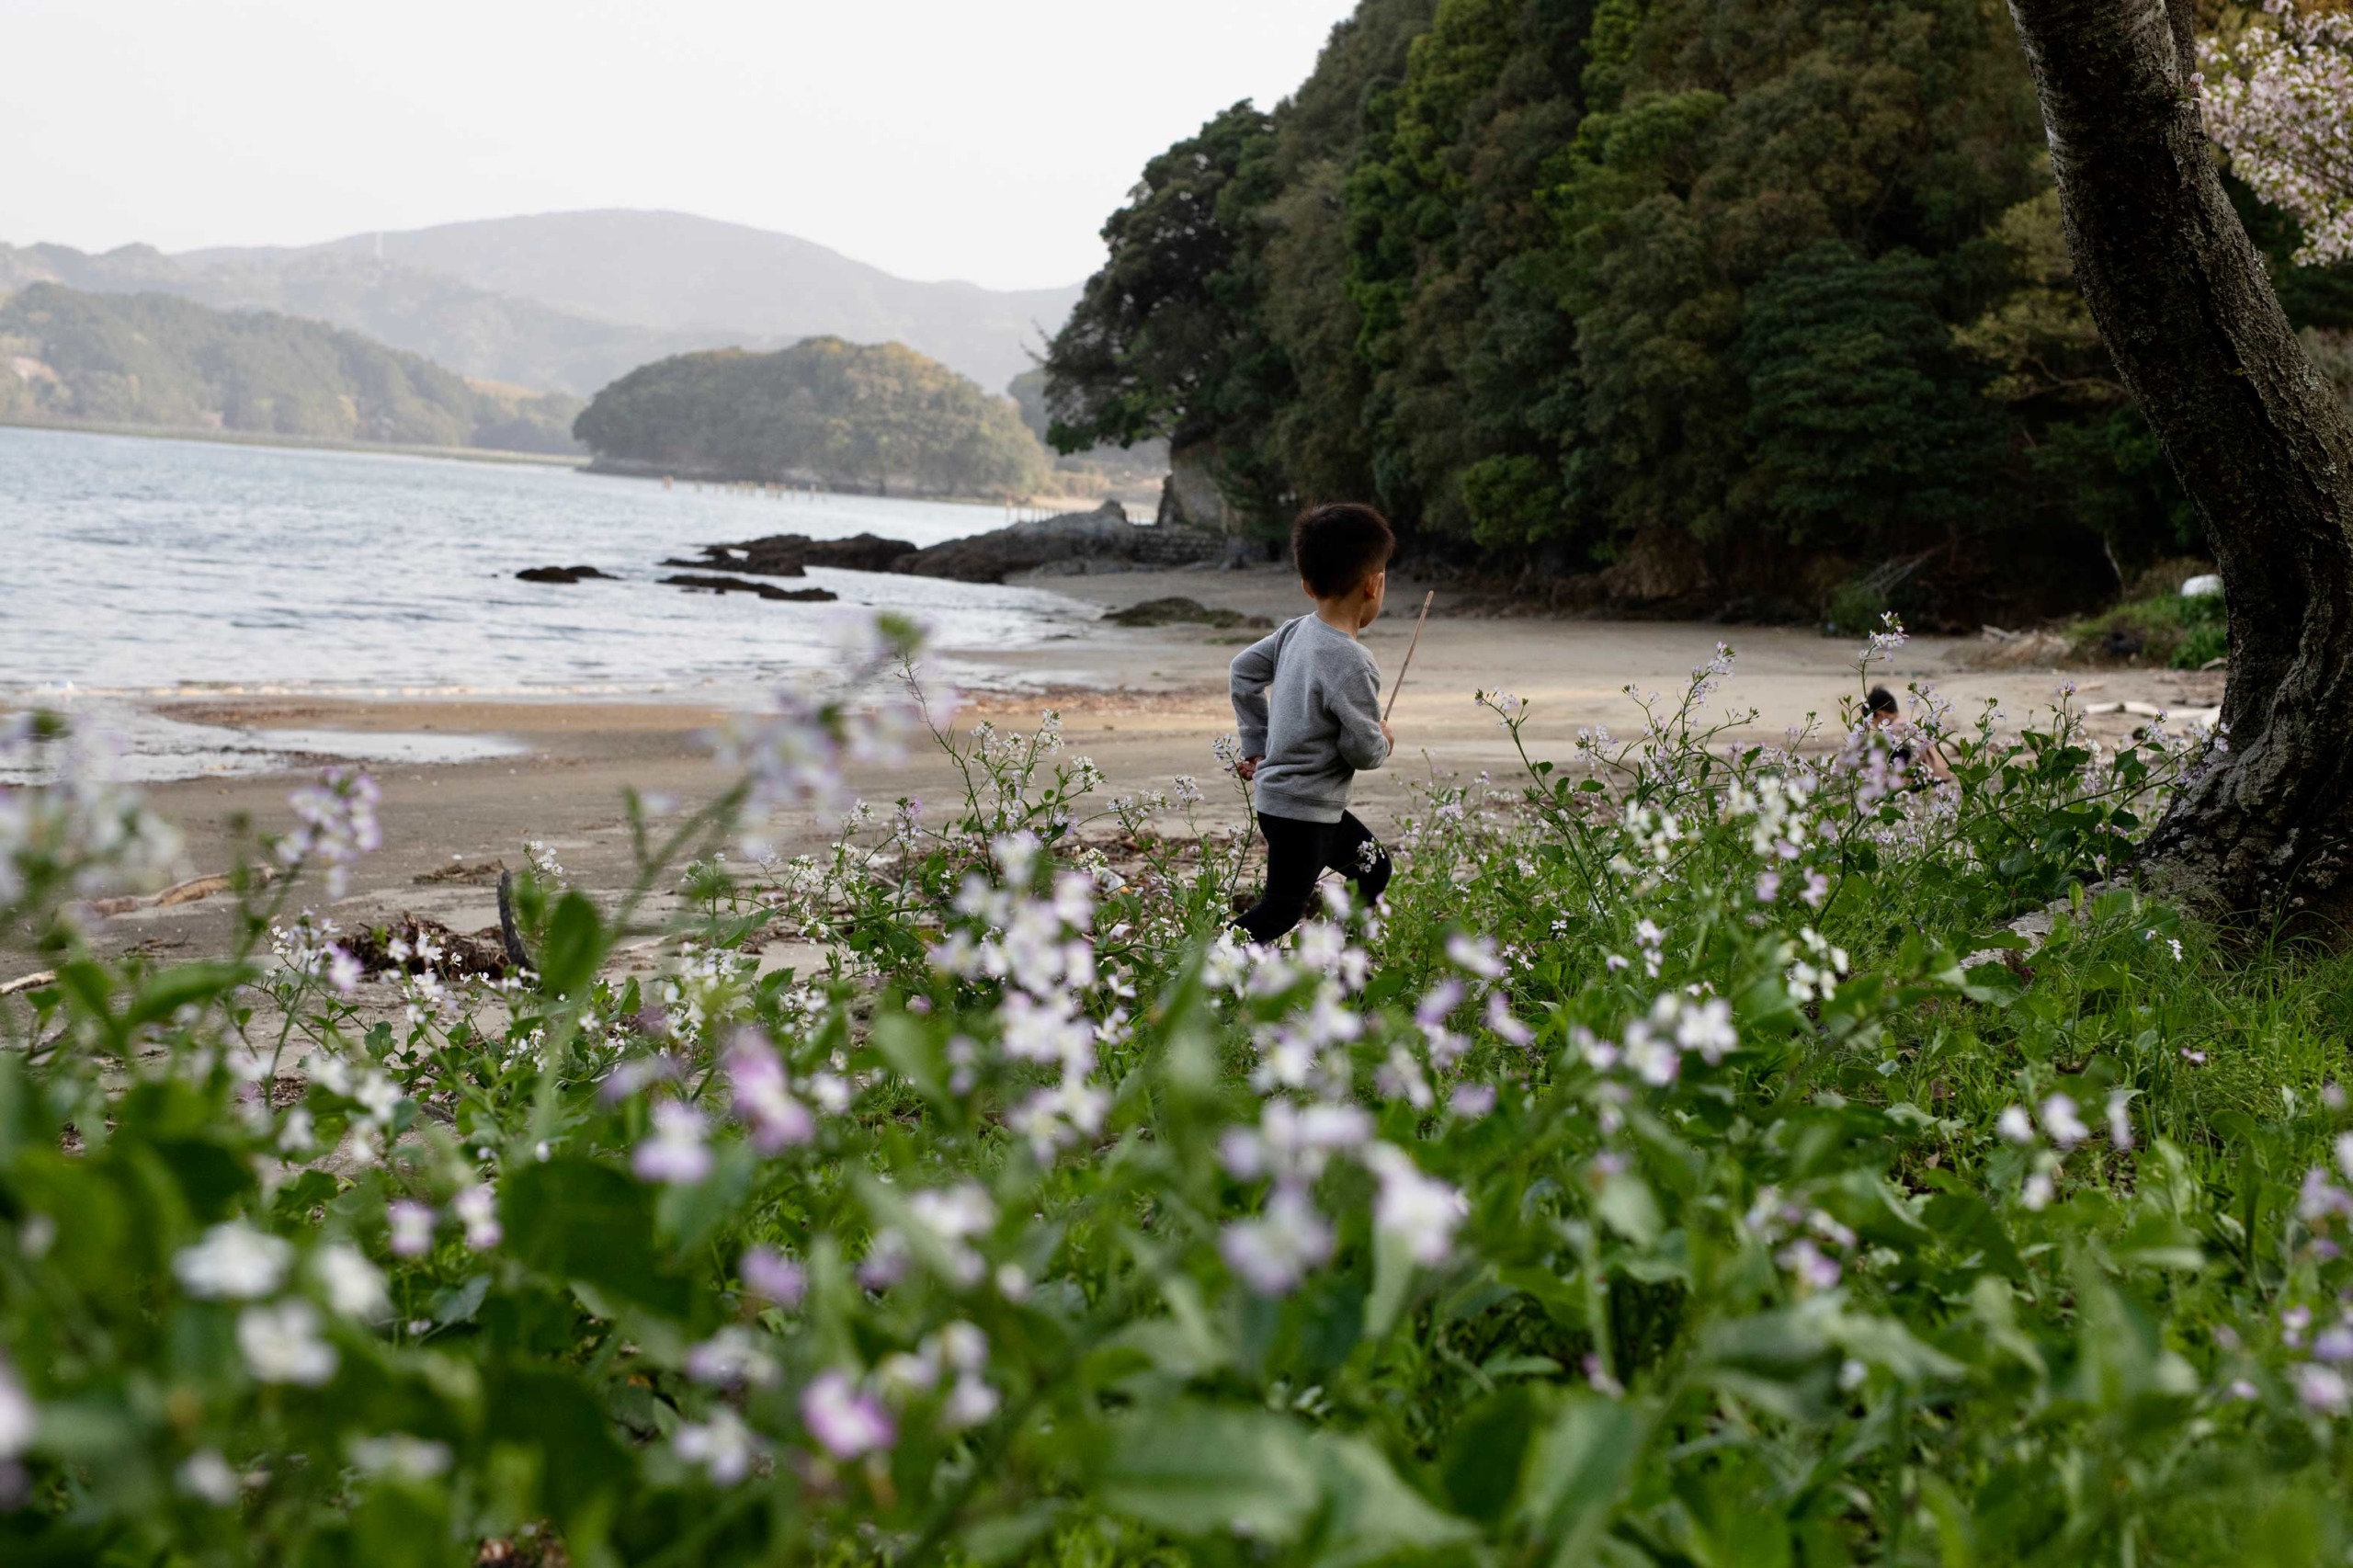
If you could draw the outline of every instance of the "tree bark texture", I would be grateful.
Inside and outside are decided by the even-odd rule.
[[[2222,190],[2198,104],[2192,0],[2008,0],[2038,87],[2076,276],[2121,376],[2147,415],[2202,520],[2226,586],[2230,643],[2229,679],[2222,717],[2227,739],[2153,832],[2143,855],[2143,876],[2157,891],[2209,915],[2321,917],[2353,927],[2353,423],[2302,351],[2256,252]]]

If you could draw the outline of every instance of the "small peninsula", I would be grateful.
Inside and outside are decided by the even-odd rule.
[[[601,472],[730,483],[817,483],[833,489],[909,496],[999,497],[1031,494],[1049,483],[1051,460],[1009,399],[991,394],[953,370],[898,343],[860,347],[835,337],[816,337],[770,354],[724,350],[681,355],[642,367],[599,392],[574,426]]]

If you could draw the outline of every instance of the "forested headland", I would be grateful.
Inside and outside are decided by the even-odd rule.
[[[1178,482],[1232,525],[1272,535],[1303,500],[1360,495],[1388,507],[1423,555],[1475,560],[1566,603],[1639,600],[1765,619],[1896,608],[1927,625],[2075,609],[2115,597],[2154,563],[2203,549],[2156,440],[2114,372],[2073,278],[2032,87],[2004,8],[1965,0],[1836,0],[1800,8],[1757,0],[1362,0],[1294,96],[1269,113],[1237,104],[1154,160],[1105,231],[1111,255],[1048,356],[1054,442],[1064,450],[1165,437],[1176,448]],[[2353,268],[2295,266],[2296,224],[2232,187],[2313,358],[2353,396]]]
[[[877,494],[988,497],[1029,494],[1045,486],[1051,467],[1048,453],[1024,424],[1017,405],[901,344],[861,346],[819,336],[770,354],[724,350],[682,355],[640,368],[597,393],[575,423],[575,432],[607,471],[735,482],[806,483]]]
[[[222,312],[162,294],[89,294],[42,282],[0,301],[0,418],[203,430],[322,440],[568,454],[577,449],[567,430],[580,400],[468,381],[429,360],[328,325],[268,312]]]

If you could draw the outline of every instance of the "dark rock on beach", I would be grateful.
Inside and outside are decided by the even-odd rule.
[[[707,546],[700,560],[668,556],[658,562],[659,566],[700,569],[717,568],[767,576],[792,577],[805,576],[805,570],[799,557],[779,561],[771,559],[756,562],[726,553],[733,546]]]
[[[798,534],[769,536],[738,543],[700,546],[703,557],[699,561],[665,560],[663,565],[712,568],[759,576],[803,576],[807,566],[881,573],[891,571],[898,561],[915,553],[916,547],[907,541],[862,533],[850,539],[819,540]]]
[[[763,576],[799,577],[805,576],[804,559],[797,551],[788,553],[778,551],[765,551],[756,554],[745,553],[750,546],[710,545],[701,547],[701,559],[665,558],[659,564],[664,566],[705,569],[715,568]],[[776,541],[761,540],[754,543],[766,546]]]
[[[492,926],[469,937],[434,920],[405,914],[390,926],[362,928],[344,939],[343,945],[368,975],[433,972],[446,978],[502,978],[514,967],[501,944],[499,928]]]
[[[570,585],[584,581],[619,579],[592,566],[575,565],[572,566],[550,566],[522,570],[516,574],[518,580],[542,584]]]
[[[1222,560],[1227,541],[1221,533],[1179,523],[1135,524],[1117,501],[1108,501],[1094,512],[1067,514],[1023,523],[915,551],[891,565],[892,572],[983,584],[1002,583],[1008,574],[1038,570],[1070,574],[1188,565]]]
[[[881,573],[892,570],[896,562],[915,552],[915,547],[907,541],[884,538],[868,532],[847,539],[808,541],[802,554],[806,563],[828,568]]]
[[[839,597],[835,592],[820,587],[788,590],[767,584],[733,577],[694,574],[677,574],[661,579],[662,585],[678,586],[688,590],[718,594],[748,593],[767,600],[792,602],[834,602]]]
[[[1207,606],[1188,597],[1172,597],[1146,600],[1106,614],[1102,619],[1120,626],[1146,628],[1182,624],[1200,624],[1222,630],[1243,629],[1269,630],[1274,623],[1267,617],[1247,615],[1227,608]]]

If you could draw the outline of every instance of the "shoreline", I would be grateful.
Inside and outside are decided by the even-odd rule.
[[[0,428],[161,441],[177,441],[290,451],[320,451],[566,469],[594,477],[662,482],[663,474],[597,467],[592,453],[537,453],[489,448],[421,446],[254,432],[50,419],[0,415]],[[968,495],[882,495],[883,499],[904,499],[1005,510],[1007,506],[1088,511],[1112,498],[1129,507],[1131,497],[1117,494],[1088,496],[1045,494],[1008,503],[1001,498]],[[722,490],[738,483],[755,487],[758,482],[735,482],[676,475],[677,481]],[[871,492],[828,488],[823,494],[868,497]]]
[[[858,499],[894,500],[986,508],[1001,511],[1040,511],[1054,516],[1090,512],[1113,500],[1131,513],[1140,506],[1157,506],[1156,495],[1147,502],[1142,491],[1086,495],[1048,493],[1011,499],[958,494],[933,494],[871,489],[821,486],[807,494]],[[637,466],[609,467],[590,457],[578,464],[580,472],[595,477],[651,483],[669,487],[678,483],[719,492],[740,491],[763,494],[774,489],[787,494],[804,494],[804,487],[791,482],[725,479],[678,472],[666,472]]]
[[[515,451],[502,449],[438,447],[369,442],[267,433],[45,419],[22,416],[0,416],[0,428],[38,430],[45,432],[257,448],[292,451],[325,451],[371,455],[385,455],[513,465],[585,469],[588,456]]]
[[[1849,642],[1802,628],[1642,619],[1554,619],[1496,611],[1481,602],[1452,615],[1439,603],[1398,704],[1399,725],[1424,724],[1452,743],[1496,724],[1469,702],[1470,692],[1490,687],[1513,691],[1532,706],[1529,736],[1569,740],[1579,726],[1638,724],[1626,687],[1674,695],[1723,641],[1741,655],[1723,700],[1761,710],[1747,735],[1774,739],[1810,712],[1832,720],[1839,697],[1860,697]],[[1006,585],[1051,592],[1099,617],[1153,599],[1184,598],[1249,619],[1230,629],[1193,621],[1130,628],[1101,619],[1074,618],[1068,630],[1025,646],[967,646],[946,641],[926,650],[936,684],[960,686],[967,704],[993,710],[1055,703],[1073,712],[1175,716],[1226,725],[1224,667],[1235,651],[1308,606],[1286,570],[1195,567],[1066,575],[1033,573],[1008,577]],[[246,731],[289,730],[492,735],[675,732],[759,708],[763,687],[721,692],[693,682],[548,687],[376,686],[316,688],[259,679],[74,690],[68,699],[124,704],[179,723]],[[1976,639],[1922,636],[1873,680],[1899,689],[1915,677],[1932,680],[1963,717],[1986,699],[2013,712],[2046,705],[2059,670],[1970,666],[1962,659]],[[2087,702],[2137,701],[2187,712],[2219,701],[2221,675],[2154,668],[2085,669],[2074,680]],[[1363,637],[1386,671],[1397,668],[1426,584],[1400,576],[1386,614]],[[0,706],[35,707],[43,695],[21,688],[0,699]]]
[[[414,913],[469,932],[494,923],[494,880],[463,869],[520,864],[525,840],[543,842],[591,897],[617,898],[636,876],[621,799],[626,789],[667,798],[682,812],[709,802],[730,784],[703,739],[741,705],[688,694],[563,700],[478,696],[372,699],[210,692],[148,702],[164,720],[303,733],[496,738],[511,750],[454,761],[400,759],[363,764],[381,788],[384,848],[360,862],[343,898],[306,885],[290,908],[311,907],[347,929]],[[1382,833],[1435,784],[1518,790],[1521,765],[1495,715],[1472,703],[1473,689],[1499,686],[1528,700],[1530,755],[1565,759],[1584,725],[1634,735],[1643,722],[1624,687],[1677,697],[1722,637],[1741,656],[1713,711],[1760,713],[1725,738],[1775,744],[1810,711],[1835,728],[1838,699],[1859,697],[1852,645],[1804,631],[1663,622],[1559,621],[1470,614],[1432,619],[1396,709],[1399,755],[1389,767],[1359,778],[1358,809]],[[1067,640],[1018,650],[938,648],[941,660],[980,668],[957,722],[1029,732],[1047,707],[1061,711],[1065,759],[1089,756],[1106,778],[1097,801],[1194,778],[1207,792],[1203,825],[1243,829],[1247,821],[1212,755],[1212,741],[1233,727],[1223,673],[1235,650],[1262,633],[1188,624],[1142,629],[1086,620]],[[329,757],[309,753],[286,769],[183,778],[142,787],[147,800],[185,832],[184,878],[221,872],[247,843],[243,824],[274,835],[292,826],[288,790]],[[1297,612],[1298,586],[1283,573],[1263,570],[1130,573],[1050,580],[1045,585],[1103,610],[1172,595],[1273,620]],[[1984,699],[2003,706],[2011,730],[2051,698],[2050,672],[1954,668],[1967,640],[1920,638],[1878,677],[1899,688],[1914,678],[1935,682],[1963,722]],[[102,945],[166,954],[213,951],[230,930],[225,899],[127,913],[103,925]],[[920,797],[937,816],[961,793],[955,769],[921,736],[904,762],[854,764],[847,786],[877,805]],[[2220,677],[2161,670],[2086,673],[2077,701],[2203,707],[2219,697]],[[1366,642],[1393,680],[1420,587],[1402,581]],[[825,824],[805,811],[778,821],[772,837],[786,855],[814,850],[830,839]],[[2094,734],[2113,742],[2143,720],[2118,712],[2090,720]],[[34,966],[30,956],[0,946],[0,982]]]

